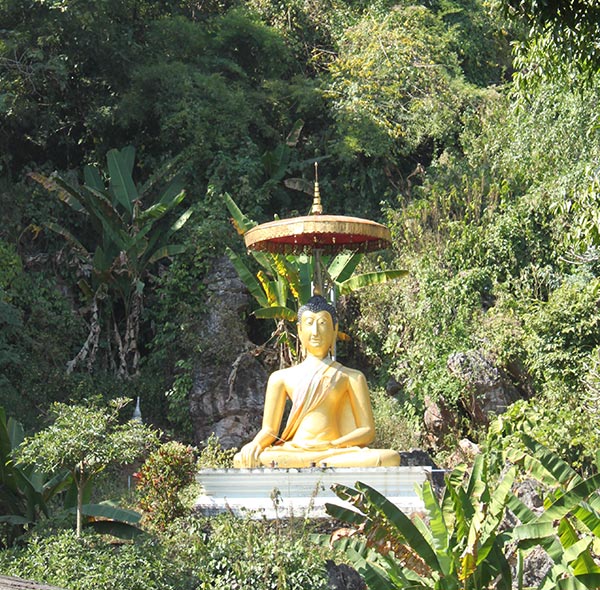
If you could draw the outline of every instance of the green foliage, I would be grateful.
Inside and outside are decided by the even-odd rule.
[[[554,563],[540,583],[540,588],[597,588],[600,581],[600,569],[595,560],[597,555],[600,526],[600,498],[598,491],[600,476],[597,470],[600,465],[596,464],[595,474],[585,480],[571,466],[538,442],[524,433],[522,439],[524,448],[514,449],[507,454],[507,458],[521,467],[545,489],[543,504],[544,510],[538,514],[513,495],[510,500],[509,507],[521,522],[511,533],[524,555],[536,544],[542,546]]]
[[[0,552],[0,569],[3,573],[75,590],[111,590],[115,588],[130,588],[134,590],[207,590],[217,587],[229,590],[248,588],[259,590],[325,590],[328,584],[323,564],[326,557],[332,557],[331,552],[309,542],[310,529],[306,525],[278,527],[260,520],[223,515],[208,519],[195,518],[177,519],[161,537],[139,538],[132,543],[112,544],[99,535],[86,533],[79,539],[71,531],[61,531],[45,536],[31,535],[21,547]]]
[[[208,439],[204,441],[198,458],[197,465],[198,469],[210,469],[229,468],[233,467],[233,457],[237,449],[224,449],[221,445],[218,436],[212,432]]]
[[[372,444],[373,448],[382,448],[404,450],[419,448],[421,444],[421,420],[415,409],[414,405],[390,395],[384,389],[376,388],[371,391],[371,399],[373,406],[373,413],[375,424],[376,437]]]
[[[597,420],[598,391],[577,394],[560,385],[556,385],[534,399],[520,401],[512,405],[506,412],[490,425],[486,445],[498,453],[505,453],[512,449],[522,448],[521,438],[524,433],[534,438],[563,460],[582,473],[589,474],[595,470],[596,453],[600,445],[600,431]],[[582,421],[582,408],[587,417]],[[500,454],[497,461],[503,461]]]
[[[170,521],[185,514],[185,509],[180,498],[180,492],[186,487],[193,482],[196,471],[196,462],[193,449],[175,441],[171,441],[162,445],[148,456],[138,474],[138,490],[140,507],[144,510],[146,522],[154,528],[161,530],[165,528]]]
[[[471,472],[465,479],[465,469],[463,465],[446,476],[446,486],[441,499],[437,499],[429,481],[423,485],[422,497],[429,516],[427,522],[417,514],[411,519],[375,490],[358,481],[355,489],[337,485],[334,490],[340,498],[351,503],[359,512],[327,504],[328,513],[360,530],[365,539],[348,543],[348,552],[354,559],[370,588],[432,588],[449,590],[463,588],[511,588],[512,577],[510,567],[505,555],[509,538],[500,528],[515,475],[515,468],[510,469],[500,481],[494,484],[490,481],[483,456],[478,456]]]
[[[64,471],[57,473],[51,478],[46,478],[41,470],[37,470],[34,465],[25,467],[15,463],[14,456],[18,452],[24,438],[24,433],[22,425],[12,417],[7,418],[4,408],[0,407],[0,536],[3,543],[10,546],[19,535],[23,533],[26,527],[34,524],[43,517],[49,515],[49,503],[51,499],[69,485],[68,472]]]
[[[347,30],[340,42],[339,57],[330,66],[331,84],[327,91],[332,100],[331,106],[340,138],[339,150],[347,157],[355,157],[359,154],[393,160],[395,156],[412,154],[428,141],[444,141],[452,134],[460,101],[459,85],[454,84],[453,79],[458,77],[459,68],[456,56],[449,49],[443,23],[429,10],[422,6],[406,6],[398,5],[384,15],[369,15]]]
[[[203,347],[202,338],[199,338],[199,319],[206,310],[204,296],[207,278],[221,245],[227,241],[229,226],[225,221],[206,218],[199,207],[195,216],[198,221],[184,225],[180,233],[181,243],[185,245],[185,251],[173,259],[166,272],[162,271],[152,278],[153,289],[147,293],[143,325],[152,327],[151,333],[146,333],[147,345],[141,367],[138,391],[145,405],[144,416],[179,440],[193,441],[193,435],[189,409],[189,393],[191,389],[194,360]]]
[[[61,295],[60,286],[53,274],[46,269],[25,272],[22,268],[20,259],[12,256],[9,265],[4,269],[5,285],[0,291],[0,405],[10,409],[11,413],[19,416],[25,428],[29,429],[38,423],[40,411],[44,411],[52,401],[62,401],[76,395],[80,379],[71,379],[64,374],[64,367],[83,333],[81,320],[73,314],[68,301]]]
[[[588,79],[597,71],[600,64],[600,55],[595,41],[599,32],[598,24],[600,16],[597,5],[589,1],[578,2],[571,0],[564,0],[539,4],[530,0],[503,0],[496,3],[513,19],[520,21],[530,29],[528,42],[533,46],[544,45],[546,50],[540,53],[542,68],[564,71],[558,62],[563,61],[570,62]]]
[[[506,83],[512,68],[511,43],[514,36],[514,27],[509,27],[508,22],[486,6],[470,0],[440,0],[432,5],[448,29],[449,47],[457,56],[466,80],[481,87]]]
[[[0,554],[0,567],[5,574],[18,576],[74,590],[111,590],[115,588],[129,588],[133,590],[192,590],[194,586],[190,574],[191,566],[169,554],[168,548],[152,539],[131,544],[125,543],[116,546],[105,542],[100,536],[87,533],[78,539],[72,531],[65,531],[43,537],[32,536],[24,547]]]
[[[454,351],[475,348],[475,329],[480,317],[481,293],[487,282],[484,274],[473,272],[454,273],[439,268],[433,260],[427,262],[422,259],[406,281],[396,282],[374,292],[366,291],[359,296],[361,314],[357,319],[356,336],[362,351],[373,361],[383,387],[391,376],[402,385],[400,395],[401,403],[412,407],[412,412],[422,415],[426,397],[436,400],[441,398],[454,409],[460,408],[465,396],[464,385],[449,374],[446,365],[448,356]]]
[[[121,399],[111,402],[111,409],[96,407],[92,404],[84,405],[71,405],[55,403],[52,408],[54,416],[53,424],[24,440],[19,449],[17,457],[18,462],[27,465],[35,465],[46,473],[55,473],[60,470],[68,470],[77,489],[77,533],[81,535],[84,492],[96,476],[112,463],[126,464],[132,462],[151,446],[156,443],[156,433],[136,420],[123,424],[119,423],[119,412],[128,400]]]
[[[167,221],[167,215],[181,203],[185,196],[179,179],[174,179],[157,195],[153,195],[162,176],[168,172],[173,163],[142,186],[136,186],[133,179],[135,152],[133,146],[119,150],[111,150],[106,155],[108,172],[107,181],[95,167],[87,166],[84,170],[85,183],[81,188],[74,187],[60,178],[50,178],[31,173],[32,178],[51,191],[76,211],[84,214],[90,226],[79,238],[67,229],[53,222],[47,222],[47,226],[67,240],[80,261],[81,274],[90,276],[79,280],[78,285],[91,309],[90,333],[80,352],[67,367],[70,373],[76,364],[87,358],[90,368],[94,363],[102,326],[100,304],[105,303],[106,331],[114,330],[117,359],[109,360],[118,366],[118,374],[124,376],[137,373],[139,362],[138,340],[145,283],[150,266],[160,259],[178,254],[184,250],[183,246],[172,243],[172,237],[189,219],[193,209],[187,210],[173,221]]]
[[[303,590],[307,588],[318,590],[327,588],[327,579],[324,566],[325,557],[331,557],[331,552],[317,546],[310,539],[312,531],[309,523],[292,521],[285,526],[281,523],[272,523],[249,516],[240,518],[225,514],[205,520],[193,523],[180,521],[177,527],[171,527],[170,532],[179,552],[196,564],[197,588],[208,590],[216,587],[229,589],[242,588],[255,588],[259,590]],[[193,529],[188,534],[181,534],[181,523]],[[197,540],[193,543],[189,543],[190,533]]]
[[[537,396],[527,408],[539,418],[536,429],[547,443],[557,419],[561,425],[560,448],[587,437],[573,419],[559,418],[561,403],[566,409],[581,405],[591,394],[587,374],[595,361],[596,289],[597,265],[595,227],[596,194],[594,164],[598,153],[595,116],[589,108],[597,93],[588,89],[578,95],[563,81],[540,85],[526,108],[511,108],[510,97],[489,92],[479,109],[466,113],[461,142],[464,155],[449,149],[427,170],[427,177],[408,203],[401,199],[388,213],[398,251],[396,264],[410,267],[411,279],[361,296],[361,316],[358,320],[360,346],[377,369],[383,385],[390,374],[403,386],[402,395],[421,410],[424,396],[441,397],[461,413],[461,385],[449,375],[445,365],[449,354],[479,348],[511,379],[523,397]],[[592,455],[589,446],[584,454],[587,465]],[[575,465],[577,451],[567,455]],[[549,407],[547,416],[540,416],[545,406]],[[590,442],[597,439],[588,432]],[[466,431],[476,435],[469,425]]]
[[[576,389],[583,375],[590,358],[590,353],[600,345],[597,327],[600,320],[597,307],[598,281],[589,277],[579,277],[575,276],[552,292],[547,302],[540,302],[531,306],[523,315],[526,333],[526,346],[528,350],[529,366],[533,375],[547,382],[559,380]]]
[[[595,561],[600,523],[599,473],[585,480],[564,461],[532,438],[522,434],[522,447],[511,449],[504,457],[514,464],[508,468],[502,463],[502,474],[497,482],[488,469],[484,455],[478,455],[470,473],[466,475],[464,466],[459,466],[445,478],[446,486],[439,500],[428,481],[423,485],[422,496],[429,518],[423,521],[419,515],[409,518],[375,490],[358,481],[355,489],[337,485],[334,489],[340,498],[350,502],[357,511],[334,505],[327,505],[328,513],[357,528],[360,537],[344,541],[344,548],[363,574],[370,588],[434,588],[438,589],[481,588],[512,588],[512,573],[508,558],[515,549],[519,554],[516,585],[522,589],[522,559],[537,546],[541,546],[553,562],[538,588],[596,588],[600,580],[600,569]],[[546,492],[542,510],[535,512],[510,491],[518,473],[517,467],[544,486]],[[502,520],[509,508],[517,521]]]

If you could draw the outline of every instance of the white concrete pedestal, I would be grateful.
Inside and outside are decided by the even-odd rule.
[[[420,487],[431,475],[431,467],[401,467],[350,468],[263,469],[227,469],[201,470],[197,475],[197,480],[204,490],[195,503],[195,510],[206,515],[213,515],[226,511],[239,515],[249,514],[258,518],[326,517],[325,502],[346,506],[330,489],[332,484],[337,483],[353,487],[358,480],[378,490],[405,513],[425,510],[414,486]]]

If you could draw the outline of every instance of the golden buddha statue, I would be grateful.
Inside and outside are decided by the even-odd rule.
[[[332,467],[361,467],[398,466],[401,458],[396,451],[385,449],[371,449],[366,446],[374,440],[375,434],[373,414],[366,379],[360,371],[347,368],[332,359],[330,355],[337,336],[337,315],[335,309],[322,296],[316,295],[298,311],[298,336],[307,356],[299,365],[273,372],[267,385],[262,427],[258,434],[234,456],[234,467],[239,468],[268,467],[276,464],[279,468],[319,466],[323,464]],[[279,433],[288,397],[293,403],[284,431]]]

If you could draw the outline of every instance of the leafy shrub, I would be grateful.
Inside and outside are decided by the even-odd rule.
[[[100,536],[86,533],[78,540],[71,531],[53,532],[46,536],[32,535],[21,547],[0,552],[0,570],[3,574],[18,576],[74,590],[176,590],[237,590],[241,588],[257,590],[325,590],[328,586],[323,562],[333,554],[327,549],[310,542],[311,529],[305,524],[301,525],[274,523],[224,514],[210,519],[194,517],[174,521],[157,537],[138,539],[134,543],[117,545],[108,543]]]
[[[596,452],[600,447],[600,423],[594,419],[598,401],[597,394],[593,399],[590,393],[586,395],[575,395],[565,387],[555,386],[531,400],[523,400],[511,405],[506,413],[496,419],[489,429],[486,446],[498,456],[512,449],[521,448],[521,437],[524,433],[534,438],[582,473],[589,474],[595,467]],[[591,412],[590,419],[582,419],[581,414],[582,407]],[[503,459],[499,457],[498,462],[503,463]]]
[[[196,586],[197,590],[211,590],[216,587],[226,590],[244,589],[263,590],[326,590],[327,581],[324,564],[326,558],[332,557],[331,551],[315,544],[311,539],[313,530],[307,522],[288,521],[284,523],[279,521],[270,522],[256,519],[251,514],[246,517],[234,517],[228,513],[206,519],[190,519],[177,521],[168,530],[168,543],[173,553],[179,555],[189,563],[194,563],[194,568],[198,581]]]
[[[526,335],[524,342],[528,356],[528,364],[535,377],[542,382],[556,381],[564,383],[573,390],[578,390],[588,362],[590,351],[600,346],[600,311],[598,307],[598,279],[583,275],[566,277],[562,285],[551,293],[547,302],[534,302],[524,309],[523,318]]]
[[[124,464],[131,463],[156,444],[157,433],[137,420],[130,420],[122,425],[119,420],[120,412],[129,400],[122,398],[111,401],[109,408],[98,407],[91,403],[76,405],[61,404],[57,403],[52,406],[54,419],[51,425],[24,440],[18,449],[17,458],[18,463],[31,466],[36,465],[46,473],[54,474],[66,469],[70,474],[77,491],[77,535],[81,534],[82,527],[84,499],[96,476],[112,464]]]
[[[358,321],[358,340],[364,354],[379,368],[382,384],[391,376],[403,384],[402,395],[419,413],[423,410],[425,397],[436,400],[441,396],[451,405],[458,405],[464,390],[462,384],[448,373],[446,366],[447,356],[453,351],[473,348],[477,344],[473,341],[474,329],[480,315],[481,285],[486,283],[477,272],[466,272],[455,274],[440,268],[432,256],[431,260],[420,259],[420,268],[415,268],[407,280],[383,286],[375,292],[360,293],[361,315]]]
[[[164,444],[147,458],[140,471],[138,487],[141,507],[145,512],[145,519],[151,526],[160,530],[164,529],[169,522],[185,513],[185,508],[180,497],[180,492],[187,486],[193,482],[196,471],[196,463],[192,447],[184,445],[176,441],[171,441]]]
[[[375,425],[376,437],[372,447],[394,449],[399,451],[411,449],[419,446],[421,430],[420,417],[416,415],[414,406],[406,402],[402,403],[399,399],[386,393],[384,389],[378,388],[371,391],[371,396]]]
[[[4,574],[17,576],[73,590],[113,590],[119,588],[131,590],[191,590],[195,588],[190,573],[191,566],[169,554],[164,546],[151,539],[142,542],[115,546],[107,543],[99,536],[85,533],[80,539],[72,531],[64,531],[48,536],[32,536],[23,547],[0,552],[0,570]]]
[[[223,449],[218,438],[215,433],[211,433],[208,439],[203,444],[198,460],[197,465],[200,469],[205,468],[209,469],[226,468],[233,467],[233,457],[237,449]]]

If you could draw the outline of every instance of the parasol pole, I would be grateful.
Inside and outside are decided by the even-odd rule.
[[[321,259],[322,249],[316,247],[313,251],[314,270],[313,281],[313,295],[323,295],[323,282],[322,263]],[[315,170],[314,193],[310,215],[320,215],[323,210],[321,201],[320,190],[318,179],[318,162],[314,163]]]

